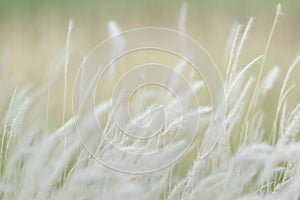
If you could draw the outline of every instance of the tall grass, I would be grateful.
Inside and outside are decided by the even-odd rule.
[[[101,165],[83,148],[77,136],[74,121],[79,119],[78,127],[87,133],[86,137],[93,145],[97,153],[105,153],[107,157],[123,163],[122,156],[116,155],[100,141],[93,142],[92,134],[97,130],[97,123],[90,119],[90,112],[83,116],[73,116],[66,121],[67,87],[70,38],[72,26],[70,22],[67,40],[64,73],[63,124],[56,130],[47,130],[49,98],[54,82],[47,79],[37,89],[30,86],[17,87],[17,79],[8,79],[5,73],[6,64],[1,65],[0,84],[1,91],[0,105],[1,121],[0,144],[0,199],[131,199],[229,199],[300,199],[300,145],[299,141],[300,121],[300,103],[291,109],[288,103],[288,95],[294,87],[289,84],[289,79],[300,60],[299,54],[287,69],[275,65],[267,74],[263,75],[270,43],[275,26],[273,26],[264,54],[254,58],[245,66],[240,66],[239,59],[253,22],[251,17],[240,38],[243,25],[234,25],[227,51],[227,71],[224,79],[227,109],[225,122],[220,139],[214,149],[204,159],[200,155],[200,141],[195,141],[188,154],[178,162],[167,168],[154,173],[139,175],[121,173]],[[123,150],[142,152],[145,146],[155,148],[158,144],[152,141],[145,143],[132,141],[118,130],[109,112],[110,99],[97,105],[96,112],[104,122],[104,132],[112,141],[122,145]],[[199,113],[205,117],[212,107],[197,107],[192,110],[187,106],[183,111],[183,121],[179,120],[175,108],[176,104],[169,103],[166,110],[169,117],[169,126],[165,129],[170,133],[183,124],[186,133],[185,137],[189,137],[189,128],[195,124],[194,115]],[[267,93],[279,91],[278,105],[273,105],[275,116],[266,115],[266,110],[259,103],[267,99]],[[151,109],[138,112],[134,119],[143,122],[148,117],[147,113],[151,112],[159,120],[161,115],[158,110]],[[189,73],[187,77],[194,78],[193,72],[188,70],[185,62],[179,61],[175,69],[179,74]],[[187,7],[184,3],[179,20],[179,29],[184,32]],[[108,28],[112,35],[120,31],[115,22],[109,22]],[[252,77],[246,74],[257,65],[262,63],[258,75]],[[203,85],[203,81],[195,80],[193,86],[199,90]],[[183,91],[184,102],[188,104],[192,97]],[[168,155],[176,154],[177,143],[173,145]],[[178,82],[175,77],[167,77],[175,87]],[[141,97],[152,95],[148,90],[140,92]],[[266,120],[274,122],[271,128],[265,125]],[[283,80],[279,79],[281,72],[286,74]],[[281,88],[275,87],[275,82],[281,82]],[[160,98],[162,94],[158,90],[155,98]],[[276,25],[279,10],[274,21]],[[168,139],[162,137],[160,143]],[[115,72],[109,77],[113,80]],[[166,97],[165,101],[170,102],[170,98]],[[204,119],[204,128],[208,121]],[[162,162],[160,159],[151,162]],[[132,126],[129,122],[127,129]],[[122,109],[120,102],[118,106]]]

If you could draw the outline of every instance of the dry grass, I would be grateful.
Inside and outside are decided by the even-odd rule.
[[[250,59],[243,53],[251,28],[255,23],[251,17],[246,26],[237,24],[233,27],[227,51],[223,73],[227,107],[225,123],[218,143],[206,158],[201,158],[201,137],[197,138],[190,150],[178,163],[155,173],[138,175],[121,173],[101,165],[84,149],[77,136],[74,121],[77,121],[77,128],[86,132],[87,139],[98,154],[106,154],[106,158],[121,163],[127,161],[126,165],[134,167],[136,160],[130,162],[104,145],[102,141],[94,141],[94,133],[98,131],[97,122],[90,120],[91,113],[71,116],[70,93],[74,77],[74,67],[77,57],[72,57],[72,42],[79,37],[69,31],[66,48],[50,66],[46,73],[38,77],[37,84],[30,85],[22,72],[16,74],[17,69],[6,71],[10,66],[4,61],[0,71],[0,84],[1,92],[0,105],[1,121],[0,142],[0,199],[171,199],[300,199],[300,168],[299,164],[300,148],[299,138],[300,126],[300,106],[298,98],[290,100],[289,94],[297,91],[290,80],[300,62],[300,55],[294,56],[293,61],[288,65],[274,67],[267,62],[272,56],[272,52],[269,48],[273,32],[273,27],[266,45],[263,56],[254,56]],[[147,143],[133,141],[122,133],[113,122],[110,113],[109,98],[101,97],[97,106],[96,112],[102,119],[105,135],[125,150],[141,152],[144,147],[156,148],[169,138],[162,137],[160,143]],[[199,113],[204,116],[211,108],[203,104],[201,108],[188,106],[192,96],[184,96],[184,118],[185,136],[182,141],[191,136],[189,129],[195,125],[194,115]],[[155,97],[167,105],[167,112],[170,117],[167,132],[171,134],[180,125],[176,111],[176,106],[169,103],[172,99],[167,97],[160,99],[162,91],[158,91]],[[194,76],[188,65],[179,61],[175,69],[201,89],[198,77]],[[20,59],[29,61],[22,64],[13,60],[14,65],[26,66],[36,57],[38,63],[43,63],[43,57],[19,53]],[[146,120],[147,112],[151,112],[159,121],[161,115],[153,110],[139,109],[135,117],[140,121]],[[184,25],[186,8],[182,8],[179,23],[180,30],[188,32]],[[37,48],[57,48],[54,43],[65,43],[58,38],[55,42],[49,40],[45,46]],[[175,143],[169,147],[168,156],[174,156],[180,143]],[[107,76],[107,92],[119,76]],[[110,21],[110,33],[115,34],[117,25]],[[140,97],[149,96],[151,91],[146,90],[139,93]],[[151,160],[154,164],[162,162],[159,158]],[[81,53],[86,51],[89,47],[82,45]],[[80,26],[76,27],[75,20],[75,30],[82,30]],[[18,40],[13,44],[18,46]],[[18,47],[23,53],[23,47]],[[259,71],[255,70],[261,64]],[[207,126],[205,119],[203,127]],[[199,130],[200,136],[204,130]],[[118,106],[122,108],[121,102]]]

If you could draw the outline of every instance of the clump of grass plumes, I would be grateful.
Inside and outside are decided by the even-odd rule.
[[[292,109],[288,108],[287,96],[294,88],[287,83],[293,71],[300,61],[299,54],[289,67],[283,80],[279,80],[279,74],[285,72],[279,66],[275,66],[264,76],[267,54],[280,10],[279,5],[274,23],[263,55],[254,58],[244,67],[239,64],[241,53],[254,20],[250,18],[240,38],[243,25],[235,25],[228,44],[227,69],[225,76],[226,101],[227,107],[225,124],[222,130],[221,137],[214,149],[204,159],[200,155],[199,146],[196,142],[191,148],[190,153],[175,164],[165,169],[151,174],[137,175],[120,173],[100,165],[82,146],[76,134],[74,120],[80,118],[79,129],[85,129],[87,140],[97,128],[97,123],[91,120],[88,112],[85,116],[73,116],[67,120],[66,116],[67,92],[70,38],[73,25],[71,20],[67,39],[64,75],[63,124],[55,130],[51,130],[47,127],[49,96],[53,83],[46,79],[44,85],[36,89],[29,87],[17,88],[15,79],[8,79],[0,74],[0,86],[2,93],[0,100],[1,125],[0,136],[0,199],[162,199],[187,199],[192,200],[207,199],[287,199],[296,200],[300,198],[300,164],[298,160],[300,156],[299,132],[300,128],[300,103]],[[160,141],[136,142],[123,135],[112,122],[112,117],[109,112],[109,99],[100,103],[95,110],[105,122],[104,133],[111,141],[120,144],[122,149],[129,151],[143,152],[143,147],[155,148],[165,142],[168,138],[161,137]],[[275,116],[268,116],[268,120],[273,120],[271,128],[264,125],[266,118],[266,112],[259,103],[265,99],[268,92],[276,90],[274,82],[281,82],[278,104],[273,106],[276,111]],[[195,114],[205,115],[210,112],[211,106],[196,107],[196,108],[183,107],[183,120],[187,127],[185,137],[190,137],[188,127],[192,127],[195,123],[193,119]],[[166,109],[169,117],[166,131],[171,133],[182,123],[174,109],[175,105],[167,95],[164,100],[169,103]],[[97,153],[107,154],[107,158],[114,159],[121,157],[111,153],[109,148],[100,142],[92,142]],[[152,108],[142,111],[133,119],[142,123],[151,111],[158,120],[161,115],[159,108]],[[185,3],[180,11],[179,26],[180,31],[184,32],[187,7]],[[112,21],[107,24],[111,35],[118,34],[120,30],[116,22]],[[186,72],[186,61],[180,60],[175,68],[178,73]],[[247,76],[248,72],[262,61],[258,75]],[[201,80],[196,80],[193,85],[195,90],[201,89],[204,84]],[[174,144],[170,149],[169,155],[176,154],[176,149],[182,144]],[[174,86],[178,87],[176,77],[167,77]],[[182,92],[185,102],[189,102],[192,95]],[[153,95],[146,91],[142,91],[141,96]],[[1,67],[0,72],[4,73],[5,63]],[[116,52],[124,45],[112,44],[118,46]],[[130,129],[132,125],[129,121],[126,128]],[[129,165],[142,161],[134,160]],[[111,71],[112,80],[116,72]],[[143,105],[143,98],[138,102]],[[153,160],[154,163],[162,160]],[[84,90],[80,95],[84,96]],[[122,111],[122,105],[118,105]],[[103,113],[109,113],[105,117]],[[157,97],[162,95],[158,92]]]

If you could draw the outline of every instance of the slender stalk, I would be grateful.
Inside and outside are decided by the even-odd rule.
[[[243,130],[245,128],[252,109],[255,98],[258,92],[258,90],[262,77],[263,74],[266,61],[269,50],[270,44],[271,43],[278,19],[279,16],[281,12],[281,4],[278,4],[276,10],[276,12],[272,27],[270,32],[264,52],[264,57],[261,64],[259,72],[257,81],[256,82],[253,94],[250,100],[250,102],[244,119],[243,128],[242,126]]]
[[[62,125],[65,121],[66,113],[66,105],[68,81],[68,69],[70,53],[70,42],[71,34],[73,27],[73,21],[71,20],[70,19],[69,23],[67,35],[66,46],[65,58],[64,73],[64,95],[63,104],[63,108]]]

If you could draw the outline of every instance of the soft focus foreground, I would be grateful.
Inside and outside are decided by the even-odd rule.
[[[298,159],[300,155],[299,132],[300,127],[299,96],[299,83],[295,74],[299,73],[299,26],[296,22],[298,3],[292,2],[281,10],[274,4],[260,5],[255,2],[247,9],[238,4],[232,8],[223,4],[192,3],[185,8],[178,2],[170,5],[166,3],[161,7],[155,4],[136,4],[128,1],[128,4],[108,3],[99,4],[95,2],[83,7],[82,13],[76,0],[75,5],[65,4],[38,5],[36,9],[19,8],[2,16],[0,45],[3,51],[1,62],[0,85],[2,93],[0,101],[1,124],[0,151],[0,199],[196,199],[300,199],[300,168]],[[83,117],[72,114],[72,91],[76,73],[84,58],[93,47],[110,35],[114,35],[120,29],[124,30],[142,26],[161,26],[182,31],[193,37],[206,48],[218,66],[224,82],[227,108],[225,122],[219,141],[211,153],[205,158],[201,157],[201,145],[203,130],[201,129],[189,151],[179,162],[161,171],[151,174],[137,175],[123,174],[105,167],[98,162],[84,149],[77,136],[74,121],[79,122],[78,126],[85,131],[97,153],[105,152],[106,156],[119,162],[124,162],[121,155],[115,155],[99,141],[93,141],[93,134],[98,131],[96,122],[89,120],[89,112]],[[190,67],[173,56],[147,51],[117,62],[115,67],[120,70],[105,77],[97,101],[97,112],[100,116],[104,131],[114,143],[122,144],[123,149],[139,152],[145,146],[154,148],[163,144],[141,143],[133,142],[122,134],[112,122],[109,110],[110,91],[127,67],[158,60],[162,63],[170,65],[181,74],[192,82],[197,90],[203,87],[199,86],[200,77],[195,77]],[[174,129],[178,126],[176,108],[169,104],[172,98],[165,98],[166,93],[154,87],[139,93],[140,97],[148,96],[154,91],[156,95],[149,103],[157,102],[169,106],[166,113],[170,116],[167,137],[162,137],[160,142],[168,141]],[[200,98],[202,107],[186,107],[183,114],[185,130],[185,137],[190,137],[189,127],[195,126],[194,115],[199,112],[203,118],[203,127],[207,126],[205,115],[210,112],[209,101]],[[141,121],[146,120],[147,104],[138,109],[135,117]],[[169,156],[175,156],[178,143],[170,147]],[[187,93],[183,103],[188,106],[191,98]],[[67,29],[70,16],[74,23]],[[161,113],[152,113],[159,119]],[[275,22],[272,28],[272,22],[276,13]],[[129,165],[140,161],[131,161]],[[208,91],[202,91],[201,96]],[[152,160],[158,163],[162,160]],[[211,14],[208,9],[215,11]],[[36,5],[33,1],[29,5]]]

